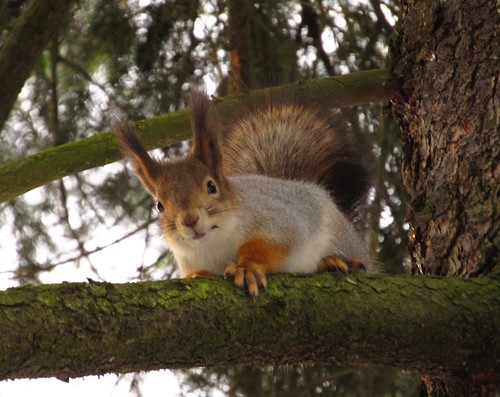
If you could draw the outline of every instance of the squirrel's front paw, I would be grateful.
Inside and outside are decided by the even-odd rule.
[[[267,284],[265,273],[256,266],[237,265],[237,264],[233,262],[229,262],[226,267],[224,273],[224,277],[230,277],[234,278],[234,282],[237,287],[243,288],[246,284],[249,294],[254,297],[258,296],[260,286],[266,288]]]

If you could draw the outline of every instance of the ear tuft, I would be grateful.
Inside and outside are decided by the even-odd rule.
[[[120,142],[125,153],[129,158],[135,172],[147,190],[153,195],[155,194],[155,189],[158,172],[158,162],[150,157],[147,151],[138,138],[134,130],[128,122],[121,120],[114,126],[115,133]]]
[[[219,141],[219,129],[210,105],[210,101],[207,95],[204,91],[194,91],[191,95],[191,104],[192,142],[192,155],[206,165],[212,174],[219,178],[223,178],[222,169],[222,152]]]

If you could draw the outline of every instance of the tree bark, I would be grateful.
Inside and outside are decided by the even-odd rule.
[[[32,189],[70,174],[107,164],[122,158],[120,147],[112,132],[104,132],[79,141],[48,149],[24,158],[0,165],[0,203],[11,199]],[[290,84],[291,90],[313,96],[320,95],[334,107],[345,107],[387,100],[394,97],[398,91],[397,85],[386,70],[373,70],[328,78],[313,80],[304,83]],[[139,134],[147,149],[152,149],[173,144],[190,137],[189,115],[186,109],[178,111],[166,114],[136,123]],[[237,96],[214,100],[219,107],[231,106],[236,101]],[[281,86],[273,90],[284,90]]]
[[[48,1],[30,0],[16,24],[0,48],[0,83],[0,129],[1,131],[22,87],[47,44],[51,40],[67,17],[75,0],[54,0]]]
[[[410,206],[408,215],[414,271],[418,273],[446,275],[472,275],[486,273],[500,261],[498,249],[500,245],[498,200],[500,185],[500,136],[499,132],[500,104],[498,93],[500,41],[498,33],[498,13],[495,2],[475,0],[467,2],[457,0],[445,2],[435,0],[412,2],[403,15],[393,69],[394,74],[403,82],[404,101],[396,102],[394,109],[402,125],[404,152],[403,175],[410,198]]]
[[[500,185],[499,145],[500,102],[498,92],[499,70],[498,55],[500,51],[498,3],[494,1],[475,0],[464,2],[460,0],[432,1],[406,1],[392,56],[393,60],[392,71],[402,82],[403,99],[394,103],[393,110],[400,122],[403,132],[403,178],[408,189],[410,201],[408,213],[413,272],[419,274],[474,276],[488,273],[500,263],[499,250],[500,245],[498,200]],[[425,376],[421,396],[484,396],[495,395],[496,387],[480,376],[458,388],[450,379]]]
[[[375,275],[282,275],[269,276],[269,287],[255,300],[223,278],[160,281],[125,284],[89,283],[65,283],[57,285],[25,286],[0,292],[0,379],[55,376],[62,379],[86,375],[170,368],[242,364],[257,366],[306,363],[389,366],[444,377],[452,376],[466,380],[480,376],[498,380],[500,320],[500,281],[485,278],[464,280],[426,277]]]

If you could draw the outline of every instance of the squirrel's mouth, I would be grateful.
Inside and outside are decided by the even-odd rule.
[[[206,233],[195,231],[197,230],[193,230],[193,232],[190,237],[193,239],[191,240],[199,240],[205,236],[206,234]],[[217,225],[213,225],[210,229],[211,230],[217,229],[218,227]]]
[[[192,239],[194,240],[198,240],[205,236],[205,233],[201,233],[194,231],[192,235],[191,236]]]

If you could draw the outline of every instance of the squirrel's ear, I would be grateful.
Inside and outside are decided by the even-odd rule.
[[[223,178],[222,167],[222,153],[219,141],[218,130],[215,120],[210,108],[210,101],[205,92],[196,91],[191,94],[191,110],[192,140],[192,155],[206,165],[208,169],[212,172],[215,177]]]
[[[115,132],[123,148],[130,160],[133,167],[134,171],[148,191],[153,195],[155,194],[155,189],[157,177],[159,170],[159,165],[157,161],[151,158],[142,144],[137,137],[135,132],[131,126],[125,121],[121,121],[115,125]]]

